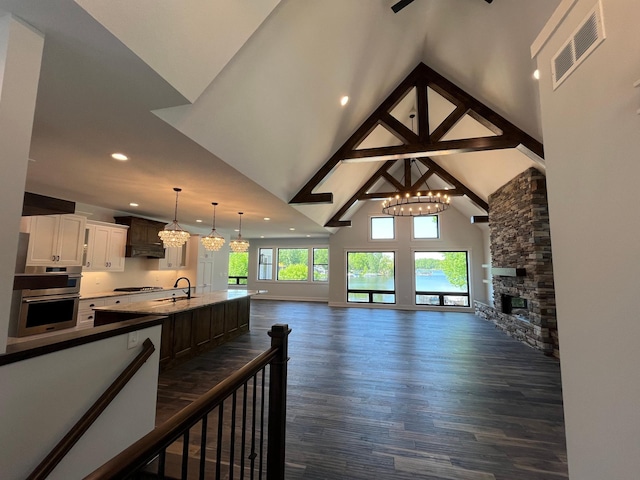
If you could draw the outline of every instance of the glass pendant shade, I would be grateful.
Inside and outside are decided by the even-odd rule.
[[[201,242],[206,250],[213,251],[219,251],[224,244],[226,240],[221,235],[217,233],[215,226],[215,214],[217,203],[213,202],[212,204],[214,208],[212,231],[206,236],[201,238]]]
[[[180,188],[175,188],[173,189],[176,193],[176,200],[174,217],[173,221],[165,226],[164,230],[161,230],[158,234],[162,241],[164,248],[175,247],[180,247],[190,239],[190,233],[186,231],[177,223],[177,217],[178,195],[181,190]]]
[[[248,251],[250,245],[248,241],[242,238],[241,231],[241,219],[244,212],[239,212],[240,218],[239,228],[239,232],[238,237],[230,242],[229,246],[232,251],[236,253],[243,253]]]

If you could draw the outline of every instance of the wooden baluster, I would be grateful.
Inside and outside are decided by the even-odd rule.
[[[287,384],[288,342],[289,327],[285,324],[275,324],[269,333],[271,340],[271,346],[279,348],[278,355],[270,364],[269,400],[268,439],[267,458],[267,480],[284,479],[286,436],[286,406]]]

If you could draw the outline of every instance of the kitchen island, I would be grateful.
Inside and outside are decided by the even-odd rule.
[[[183,361],[215,347],[249,331],[250,297],[259,294],[259,291],[241,290],[229,290],[195,295],[190,298],[186,295],[126,304],[101,307],[95,307],[95,325],[99,326],[151,315],[167,316],[162,323],[162,330],[160,350],[160,369],[165,370]]]

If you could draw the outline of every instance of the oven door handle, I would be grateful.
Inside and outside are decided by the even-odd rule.
[[[79,294],[60,294],[58,295],[51,295],[32,297],[23,298],[23,303],[39,303],[50,302],[69,299],[72,300],[81,298]]]

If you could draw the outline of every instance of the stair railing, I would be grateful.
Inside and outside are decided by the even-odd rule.
[[[194,478],[262,479],[265,462],[267,480],[284,480],[288,345],[289,325],[273,325],[268,333],[271,338],[271,348],[260,355],[227,378],[89,475],[84,480],[90,480],[154,478],[160,479],[171,478],[189,479]],[[267,366],[269,370],[269,385],[265,385]],[[214,446],[208,443],[209,436],[215,437]],[[266,462],[264,452],[265,436],[267,443]],[[191,435],[196,438],[191,443]]]

